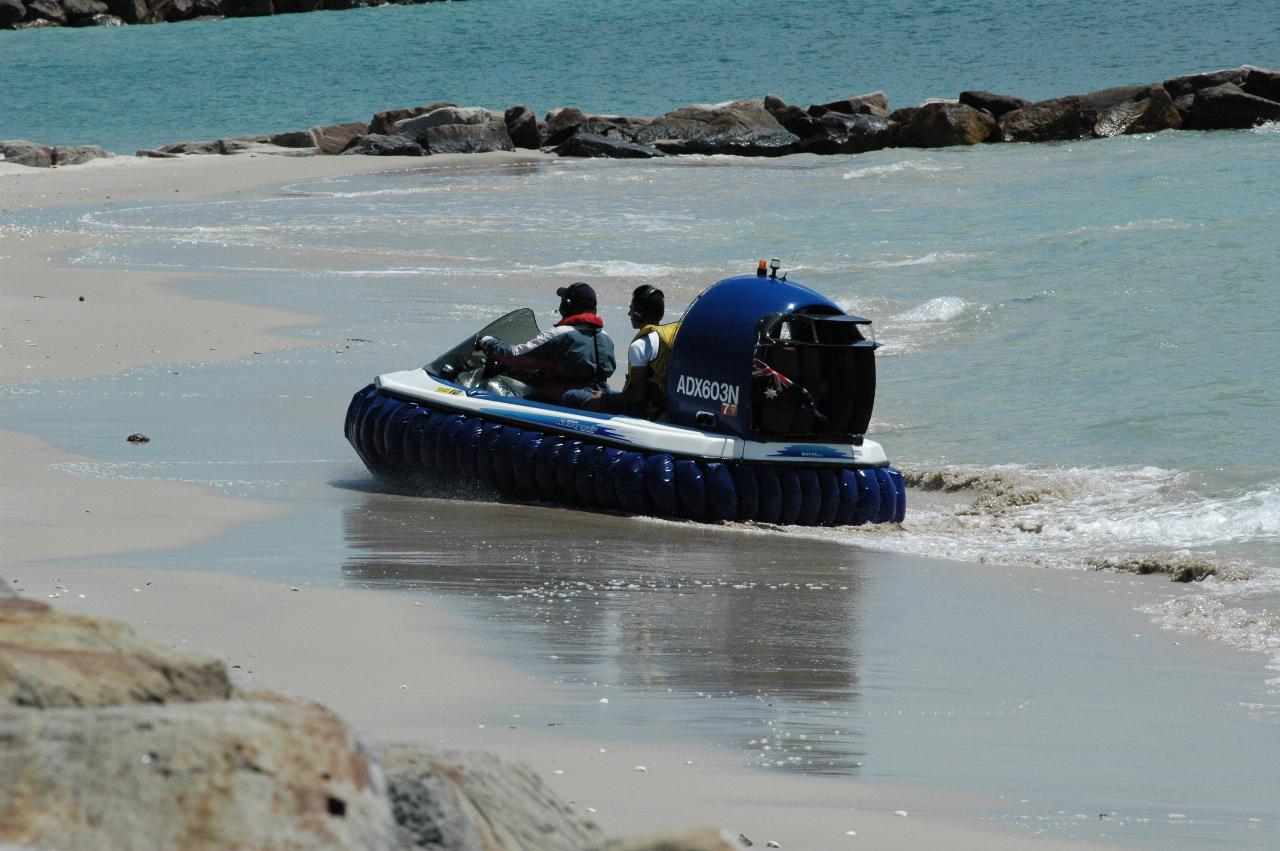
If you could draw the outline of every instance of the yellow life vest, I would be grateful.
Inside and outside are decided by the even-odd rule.
[[[658,334],[659,340],[657,356],[648,364],[648,383],[646,398],[661,409],[665,409],[666,403],[665,381],[672,348],[682,322],[678,321],[660,325],[647,325],[638,330],[632,341],[634,343],[655,330]],[[624,388],[631,384],[633,368],[628,360],[628,371]]]

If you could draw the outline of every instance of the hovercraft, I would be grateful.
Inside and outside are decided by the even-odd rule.
[[[865,438],[875,394],[874,340],[868,319],[847,314],[821,294],[771,273],[726,278],[700,293],[686,312],[673,343],[666,374],[667,407],[662,422],[542,403],[531,384],[499,367],[473,346],[479,336],[492,335],[514,345],[540,333],[532,310],[523,308],[505,315],[422,368],[384,374],[354,395],[346,414],[345,435],[372,473],[409,492],[461,491],[523,501],[546,501],[599,510],[706,521],[751,521],[771,524],[838,525],[901,522],[907,505],[903,479],[877,443]]]

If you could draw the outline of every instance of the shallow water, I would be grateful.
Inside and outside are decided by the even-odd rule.
[[[205,547],[141,557],[146,564],[236,570],[289,582],[346,583],[444,595],[475,618],[475,642],[546,677],[624,690],[628,711],[774,770],[970,788],[1043,808],[1034,830],[1096,837],[1096,813],[1117,812],[1140,844],[1195,845],[1225,836],[1246,845],[1273,820],[1264,755],[1277,744],[1275,703],[1260,662],[1280,649],[1277,471],[1277,398],[1269,233],[1280,175],[1265,167],[1280,150],[1280,133],[1175,134],[1075,144],[753,161],[715,158],[648,164],[579,162],[381,173],[293,185],[262,200],[71,209],[6,217],[0,227],[66,227],[123,240],[77,253],[70,263],[202,273],[194,292],[334,316],[301,336],[340,342],[219,365],[153,365],[101,380],[9,385],[0,422],[102,460],[68,467],[73,473],[182,479],[289,505],[286,519],[250,526]],[[340,435],[346,399],[376,373],[419,364],[490,317],[527,302],[549,320],[554,286],[585,277],[598,287],[609,327],[621,329],[627,294],[640,281],[662,286],[676,310],[707,284],[773,253],[800,279],[875,320],[882,346],[874,435],[916,483],[903,529],[790,530],[716,529],[553,509],[409,498],[380,493]],[[1025,611],[1004,572],[1057,567],[1058,584],[1101,557],[1178,561],[1192,554],[1241,579],[1212,579],[1183,590],[1156,578],[1078,576],[1086,590]],[[991,572],[863,554],[847,545],[1011,566]],[[999,666],[965,646],[986,628],[990,639],[1034,643]],[[1189,827],[1184,785],[1207,775],[1221,770],[1223,794],[1199,798]],[[1094,621],[1096,607],[1118,592],[1148,614]],[[1234,654],[1147,625],[1148,619],[1268,655]],[[1184,710],[1158,734],[1145,726],[1172,705]],[[1127,664],[1165,673],[1123,684]],[[1114,659],[1117,629],[1141,642]],[[141,450],[118,439],[140,429],[154,438]]]

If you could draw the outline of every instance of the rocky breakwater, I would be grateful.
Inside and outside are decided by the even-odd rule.
[[[12,596],[0,581],[0,845],[42,848],[165,849],[486,849],[490,851],[585,851],[592,849],[722,851],[731,847],[718,831],[706,830],[645,840],[609,842],[597,827],[555,796],[530,769],[486,752],[439,751],[417,746],[370,746],[325,707],[263,691],[243,692],[232,683],[222,662],[142,641],[125,625],[58,612],[45,604]]]
[[[215,20],[230,17],[254,17],[325,10],[334,11],[389,5],[414,5],[444,0],[0,0],[0,29],[22,29],[67,26],[114,26],[197,20]]]
[[[646,158],[696,154],[768,157],[793,154],[848,155],[896,147],[927,148],[994,143],[1069,141],[1180,129],[1199,130],[1245,129],[1280,120],[1280,71],[1247,66],[1177,77],[1158,83],[1121,87],[1033,102],[1010,95],[966,90],[953,100],[935,100],[891,111],[886,94],[878,91],[805,107],[790,104],[773,95],[709,105],[687,105],[655,117],[588,114],[574,107],[557,107],[541,118],[525,105],[500,111],[440,102],[378,112],[369,121],[316,126],[307,129],[207,141],[184,141],[136,152],[139,157],[173,157],[192,154],[361,155],[413,156],[531,150],[567,157]],[[108,153],[92,146],[52,148],[25,141],[0,141],[2,160],[38,167],[71,164]]]

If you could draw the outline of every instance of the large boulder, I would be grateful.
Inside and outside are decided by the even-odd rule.
[[[82,19],[90,18],[95,15],[109,12],[109,6],[101,0],[62,0],[61,4],[69,21],[73,23]]]
[[[428,127],[419,135],[417,142],[430,154],[465,153],[482,153],[496,151],[515,151],[514,146],[507,132],[505,124],[500,117],[482,124],[451,124]]]
[[[92,145],[82,145],[80,146],[57,146],[53,148],[53,160],[55,166],[72,165],[82,164],[91,160],[101,158],[110,158],[115,155],[98,146]]]
[[[369,124],[369,134],[390,135],[395,133],[394,126],[397,122],[429,113],[441,108],[458,106],[453,103],[440,102],[417,107],[401,108],[383,111],[374,115]]]
[[[106,0],[110,13],[115,15],[127,23],[134,24],[156,23],[164,20],[165,6],[166,0]]]
[[[999,120],[1000,139],[1012,142],[1039,142],[1069,140],[1098,135],[1107,135],[1114,122],[1105,120],[1099,128],[1099,119],[1117,108],[1129,109],[1132,104],[1155,97],[1161,99],[1151,107],[1153,116],[1159,114],[1164,95],[1158,94],[1161,87],[1148,85],[1110,88],[1081,95],[1074,95],[1038,102],[1024,108],[1005,113]]]
[[[816,104],[809,107],[808,112],[817,118],[828,112],[836,112],[848,115],[856,115],[861,114],[887,118],[890,113],[887,96],[882,90],[822,104]]]
[[[934,102],[915,107],[896,111],[889,118],[897,125],[894,131],[894,144],[903,147],[930,148],[977,144],[986,141],[996,129],[996,121],[989,112],[963,104],[950,102]]]
[[[476,153],[494,151],[513,151],[514,146],[508,133],[503,114],[481,108],[442,107],[424,114],[394,122],[394,135],[399,135],[416,142],[428,153]]]
[[[419,144],[412,140],[399,135],[369,134],[356,140],[353,145],[342,151],[343,155],[407,156],[422,156],[426,153]]]
[[[315,140],[315,144],[323,154],[338,155],[357,139],[366,135],[370,132],[367,124],[360,122],[351,122],[342,124],[318,126],[311,128],[310,133]]]
[[[568,157],[609,158],[649,158],[665,156],[663,152],[653,147],[627,141],[618,135],[604,135],[587,132],[576,132],[565,141],[554,149],[558,155]]]
[[[50,147],[23,140],[0,141],[0,155],[3,155],[3,161],[25,166],[46,168],[54,166],[53,151]]]
[[[0,0],[0,26],[11,26],[24,20],[26,16],[26,8],[21,0]]]
[[[221,13],[229,17],[246,17],[269,16],[274,14],[274,5],[272,0],[224,0]]]
[[[413,847],[499,851],[563,851],[604,845],[605,837],[598,827],[550,791],[530,768],[484,752],[437,751],[419,746],[395,745],[382,748],[381,757],[395,819]]]
[[[1280,121],[1280,103],[1264,98],[1249,94],[1236,85],[1229,83],[1202,89],[1195,93],[1187,124],[1188,128],[1198,130],[1231,129],[1246,129],[1268,121]]]
[[[543,136],[536,114],[526,106],[515,106],[506,110],[504,114],[504,123],[514,146],[519,149],[537,149],[541,147]]]
[[[65,9],[55,0],[27,0],[26,4],[29,17],[42,19],[65,25],[69,19]]]
[[[1136,100],[1120,102],[1099,112],[1092,128],[1092,135],[1101,138],[1124,134],[1149,133],[1183,127],[1183,119],[1166,90],[1159,85],[1149,87],[1147,97]]]
[[[787,130],[801,139],[809,139],[823,134],[823,125],[819,119],[811,115],[805,110],[797,106],[788,104],[778,97],[773,95],[766,95],[763,104],[766,110]]]
[[[1248,94],[1274,101],[1280,102],[1280,71],[1255,68],[1251,68],[1241,88]]]
[[[280,14],[285,14],[309,12],[319,10],[324,8],[324,0],[274,0],[274,5],[275,13]]]
[[[122,624],[62,613],[36,601],[0,598],[0,705],[39,708],[106,706],[134,703],[152,704],[176,702],[225,700],[233,690],[221,661],[172,650],[138,639],[130,628]]]
[[[765,108],[762,100],[739,100],[715,105],[691,105],[666,113],[631,133],[633,141],[654,146],[668,153],[685,154],[725,154],[745,156],[778,156],[794,152],[798,148],[799,138],[781,125]]]
[[[987,112],[997,119],[1008,112],[1030,106],[1032,102],[1024,99],[1008,95],[998,94],[982,90],[961,91],[958,102]]]
[[[294,148],[316,148],[316,141],[310,130],[290,131],[269,136],[269,143],[279,147]]]
[[[863,114],[848,114],[832,111],[821,115],[817,120],[822,124],[822,132],[803,141],[800,150],[810,153],[827,155],[838,154],[854,154],[883,149],[893,144],[893,125],[887,118]]]
[[[1177,99],[1186,95],[1192,95],[1199,90],[1229,83],[1237,85],[1243,85],[1252,66],[1239,67],[1176,77],[1163,81],[1162,86],[1167,91],[1171,98]]]
[[[588,115],[574,107],[562,107],[550,111],[547,115],[544,123],[539,129],[543,146],[555,147],[564,143],[576,134],[595,134],[605,136],[615,136],[620,134],[630,141],[635,141],[635,132],[651,122],[646,118],[637,118],[615,115]]]
[[[392,849],[398,844],[383,777],[369,753],[339,719],[321,707],[261,694],[254,700],[84,709],[0,710],[0,843],[63,848],[309,848]]]

